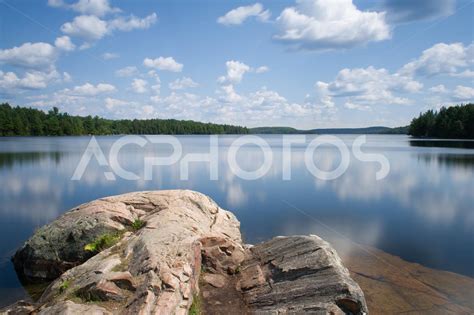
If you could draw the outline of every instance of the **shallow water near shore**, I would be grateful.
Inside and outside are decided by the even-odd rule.
[[[208,195],[222,207],[235,213],[240,222],[245,242],[256,243],[277,235],[316,234],[333,243],[341,256],[350,255],[360,244],[377,248],[408,261],[473,277],[474,249],[474,142],[462,141],[414,140],[406,136],[392,135],[367,135],[368,142],[362,147],[363,152],[384,154],[390,162],[390,173],[381,181],[374,179],[379,163],[357,161],[352,153],[349,168],[340,178],[328,181],[316,179],[305,167],[304,156],[307,144],[293,145],[290,180],[282,180],[282,137],[277,135],[261,136],[270,145],[273,155],[273,163],[267,174],[258,180],[248,181],[235,176],[228,165],[227,156],[230,145],[238,136],[220,136],[218,140],[218,181],[210,180],[208,162],[190,163],[189,180],[180,180],[180,164],[154,168],[152,180],[144,180],[143,175],[145,157],[170,155],[171,147],[149,143],[142,149],[133,144],[122,147],[118,160],[125,169],[141,175],[139,180],[107,180],[103,173],[109,169],[92,160],[81,180],[74,182],[71,178],[91,137],[22,137],[0,138],[0,214],[2,218],[0,233],[0,307],[27,295],[17,277],[10,260],[11,255],[39,227],[53,220],[62,213],[79,204],[105,196],[141,190],[176,189],[192,189]],[[237,160],[243,170],[256,170],[263,160],[262,152],[257,146],[245,146],[238,151]],[[340,154],[334,146],[325,145],[317,148],[314,162],[322,169],[331,170],[340,162]],[[184,153],[209,153],[209,136],[179,136]],[[107,157],[111,146],[119,137],[95,137]],[[350,150],[356,135],[338,135]],[[307,136],[307,143],[316,136]]]

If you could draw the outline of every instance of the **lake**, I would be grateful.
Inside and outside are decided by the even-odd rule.
[[[339,253],[343,255],[359,244],[372,246],[409,261],[433,268],[451,271],[474,277],[474,141],[415,140],[403,135],[369,135],[361,151],[385,155],[389,162],[390,170],[387,176],[379,181],[375,179],[380,166],[377,162],[364,162],[355,158],[351,148],[357,135],[337,135],[350,151],[350,163],[346,171],[338,178],[331,180],[319,180],[306,168],[305,159],[306,146],[316,135],[306,135],[306,143],[294,144],[291,154],[291,180],[283,180],[282,135],[260,136],[270,147],[274,161],[264,176],[256,180],[244,180],[235,175],[228,163],[228,152],[237,136],[219,136],[217,146],[218,180],[210,180],[210,163],[198,162],[190,163],[188,180],[181,180],[179,164],[154,168],[151,181],[143,177],[145,157],[170,155],[171,146],[148,142],[143,148],[130,144],[123,147],[118,159],[123,168],[139,175],[139,180],[128,180],[118,177],[115,181],[107,180],[103,173],[111,169],[107,166],[102,166],[93,158],[80,180],[70,180],[91,138],[87,137],[0,137],[0,213],[1,217],[0,240],[0,307],[26,296],[10,261],[14,252],[35,230],[74,206],[97,198],[133,191],[167,189],[192,189],[208,195],[224,208],[233,211],[240,220],[244,241],[254,243],[279,235],[304,234],[317,234],[333,243]],[[323,170],[333,170],[342,159],[336,147],[328,144],[316,148],[313,163]],[[249,171],[258,168],[264,160],[261,149],[253,145],[246,145],[237,152],[236,159],[241,169]],[[178,136],[184,153],[209,153],[211,139],[207,136]],[[118,136],[95,137],[106,157]]]

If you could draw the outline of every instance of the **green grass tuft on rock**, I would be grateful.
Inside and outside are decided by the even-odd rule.
[[[104,234],[100,236],[94,241],[84,246],[84,250],[90,252],[97,253],[114,245],[119,241],[123,233],[117,232],[116,233],[112,233]]]
[[[144,227],[146,224],[146,222],[140,219],[135,219],[137,220],[134,220],[131,226],[133,230],[133,231],[137,231]]]
[[[68,278],[67,280],[63,281],[59,287],[59,292],[62,293],[66,291],[70,286],[71,282]]]
[[[202,303],[201,298],[198,294],[194,294],[193,297],[193,301],[188,314],[191,315],[201,315],[202,313],[201,308],[202,310]]]

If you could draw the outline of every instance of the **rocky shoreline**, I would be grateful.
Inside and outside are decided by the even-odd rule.
[[[315,235],[278,237],[254,246],[243,244],[238,221],[232,213],[221,208],[207,196],[193,191],[175,190],[132,193],[99,199],[74,208],[51,223],[39,229],[15,254],[13,262],[18,273],[26,281],[52,281],[36,303],[20,301],[2,310],[6,314],[182,314],[292,314],[299,313],[322,314],[363,314],[368,312],[364,294],[332,247],[325,241]]]

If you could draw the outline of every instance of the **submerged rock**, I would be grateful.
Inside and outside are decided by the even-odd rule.
[[[350,271],[353,278],[362,287],[370,311],[375,314],[440,314],[444,315],[451,314],[474,314],[474,279],[470,277],[451,272],[433,269],[415,263],[409,262],[369,246],[359,246],[341,255],[342,260]]]
[[[363,294],[358,285],[352,280],[335,252],[328,243],[315,236],[279,237],[253,247],[242,244],[238,221],[232,213],[222,209],[208,197],[197,192],[176,190],[131,193],[97,200],[77,207],[41,229],[15,254],[13,261],[18,272],[31,280],[55,278],[36,304],[18,303],[2,311],[9,312],[24,310],[28,312],[72,314],[78,313],[167,314],[186,314],[197,296],[203,297],[205,306],[212,302],[214,315],[221,313],[220,309],[238,313],[278,314],[307,312],[311,313],[360,314],[367,311]],[[211,300],[216,293],[225,298],[227,293],[232,298],[227,301]],[[113,238],[113,243],[98,241]],[[200,282],[204,291],[200,295]]]

